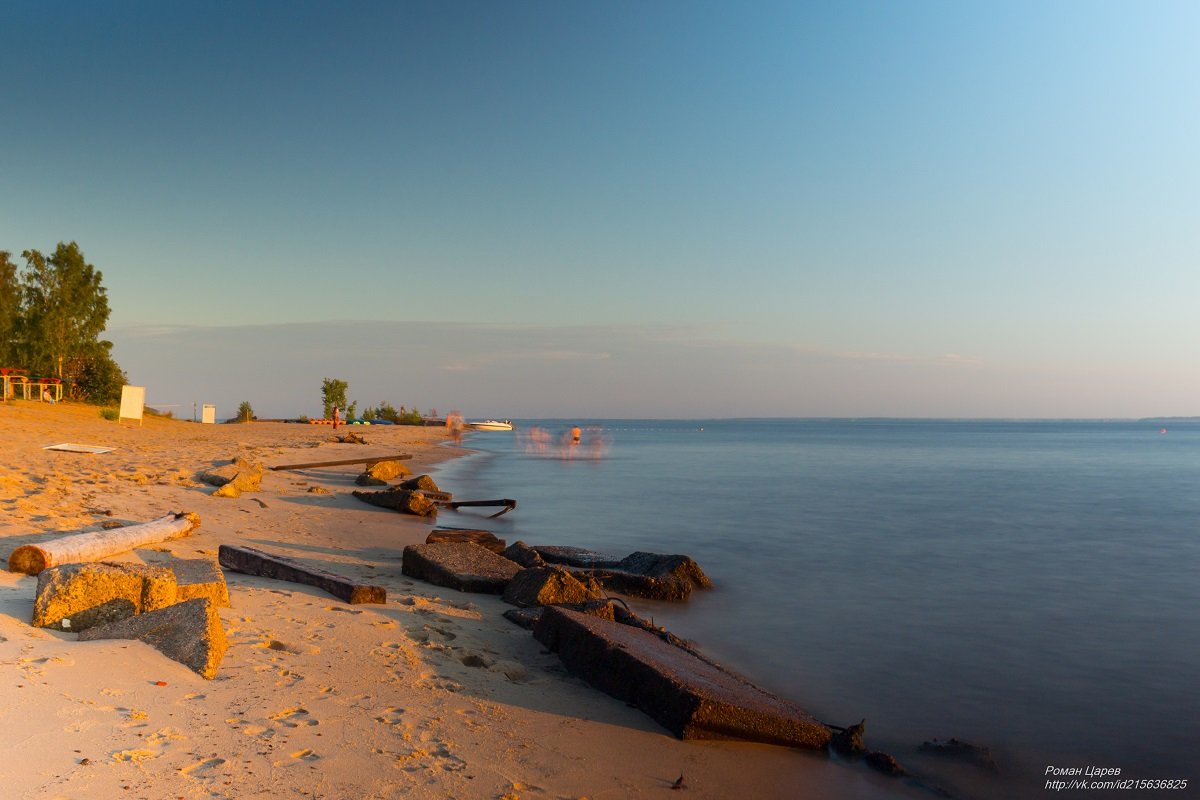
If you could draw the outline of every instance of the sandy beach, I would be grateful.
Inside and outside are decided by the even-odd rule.
[[[446,445],[441,428],[352,427],[368,444],[334,444],[326,426],[273,423],[206,425],[157,417],[120,424],[103,419],[94,406],[17,402],[0,405],[0,553],[6,560],[15,546],[100,528],[101,521],[145,522],[172,511],[196,511],[202,525],[193,535],[116,556],[112,560],[151,563],[171,557],[215,557],[219,544],[248,544],[386,586],[387,605],[348,605],[314,588],[226,571],[232,606],[219,611],[231,645],[211,682],[138,641],[77,642],[74,634],[30,627],[37,578],[5,571],[0,579],[0,660],[8,677],[0,699],[0,795],[31,798],[245,798],[261,796],[317,798],[609,798],[675,796],[670,787],[682,773],[685,797],[892,797],[901,787],[862,769],[832,764],[820,756],[759,744],[678,741],[648,717],[574,679],[530,634],[500,617],[508,606],[496,597],[442,589],[401,575],[403,546],[423,541],[432,523],[370,506],[350,496],[357,467],[265,473],[261,492],[230,498],[211,497],[214,488],[196,481],[197,473],[241,455],[272,465],[407,452],[417,474],[464,451]],[[49,451],[42,447],[66,442],[115,448],[105,455]],[[440,523],[469,526],[481,516],[443,511]]]

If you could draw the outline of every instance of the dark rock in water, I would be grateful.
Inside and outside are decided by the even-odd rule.
[[[988,748],[979,746],[954,738],[944,741],[936,739],[922,743],[919,748],[920,752],[956,759],[993,772],[999,771],[999,767]]]
[[[502,594],[508,584],[521,569],[515,563],[473,543],[443,543],[408,545],[403,552],[402,573],[434,584],[469,592]]]
[[[646,552],[635,552],[621,560],[618,565],[618,569],[637,574],[661,579],[672,578],[689,583],[694,587],[706,589],[712,587],[711,581],[696,562],[686,555],[665,555]]]
[[[590,599],[598,599],[602,596],[598,587],[585,585],[563,568],[551,566],[523,568],[507,586],[503,594],[504,601],[519,607],[578,604]]]
[[[711,582],[696,563],[689,557],[682,555],[663,555],[639,552],[622,559],[615,568],[596,568],[586,571],[606,589],[618,593],[658,600],[687,600],[694,588],[711,588]]]
[[[551,605],[546,607],[533,631],[536,639],[558,653],[566,667],[609,695],[638,707],[680,738],[738,739],[795,747],[823,749],[830,743],[831,731],[798,707],[759,688],[742,677],[718,667],[641,629]]]
[[[547,562],[567,566],[582,580],[584,575],[590,575],[606,590],[628,595],[660,600],[687,600],[694,588],[711,588],[711,581],[696,562],[686,555],[667,555],[644,552],[636,552],[619,560],[604,554],[580,548],[559,546],[534,546],[534,550]]]
[[[831,749],[840,755],[853,758],[861,756],[867,752],[864,740],[865,728],[865,718],[860,723],[850,726],[835,734],[831,742]]]
[[[435,481],[428,474],[423,474],[403,481],[398,484],[398,488],[413,491],[418,490],[422,491],[441,492]]]
[[[473,543],[483,547],[495,553],[500,554],[505,550],[506,544],[505,540],[497,538],[491,531],[475,529],[455,529],[437,528],[430,532],[426,539],[426,543],[448,542],[453,543]]]
[[[877,751],[870,751],[864,756],[864,760],[867,765],[880,772],[890,776],[899,777],[905,776],[909,774],[899,763],[894,757],[889,754]]]
[[[546,563],[534,548],[527,545],[522,541],[518,541],[504,549],[501,555],[524,567],[529,567],[544,566]]]
[[[534,546],[533,548],[541,557],[547,563],[564,565],[569,567],[587,569],[603,567],[610,568],[616,568],[621,561],[611,556],[582,548],[563,546]]]
[[[396,488],[388,490],[374,492],[360,491],[354,491],[353,496],[370,504],[405,513],[421,516],[434,516],[437,512],[437,506],[420,492]]]

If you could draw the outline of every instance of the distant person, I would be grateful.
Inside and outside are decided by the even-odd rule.
[[[465,423],[461,414],[457,412],[450,412],[446,418],[446,427],[450,435],[451,439],[456,445],[460,445],[462,441],[463,431]]]
[[[582,432],[579,426],[574,426],[571,430],[571,441],[573,445],[580,444]]]

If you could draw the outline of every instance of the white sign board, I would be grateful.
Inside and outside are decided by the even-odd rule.
[[[118,422],[122,419],[136,419],[141,424],[145,402],[145,387],[125,385],[122,390]]]
[[[216,413],[216,409],[215,405],[206,404],[202,406],[202,415],[201,422],[205,424],[215,424]]]

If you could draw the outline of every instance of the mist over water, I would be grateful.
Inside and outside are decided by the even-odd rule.
[[[484,525],[510,541],[583,546],[620,556],[636,550],[691,554],[717,585],[683,605],[631,601],[634,608],[828,723],[847,725],[867,717],[868,743],[969,797],[1040,796],[1047,766],[1120,766],[1124,778],[1192,778],[1200,730],[1195,714],[1200,653],[1200,427],[1197,422],[719,421],[577,421],[518,421],[518,432],[538,425],[556,440],[575,423],[597,431],[606,446],[590,459],[528,452],[528,439],[514,433],[478,433],[466,440],[479,454],[449,464],[439,479],[462,497],[515,497],[519,508]],[[998,779],[917,754],[918,744],[933,737],[956,737],[990,747],[1003,767]]]

